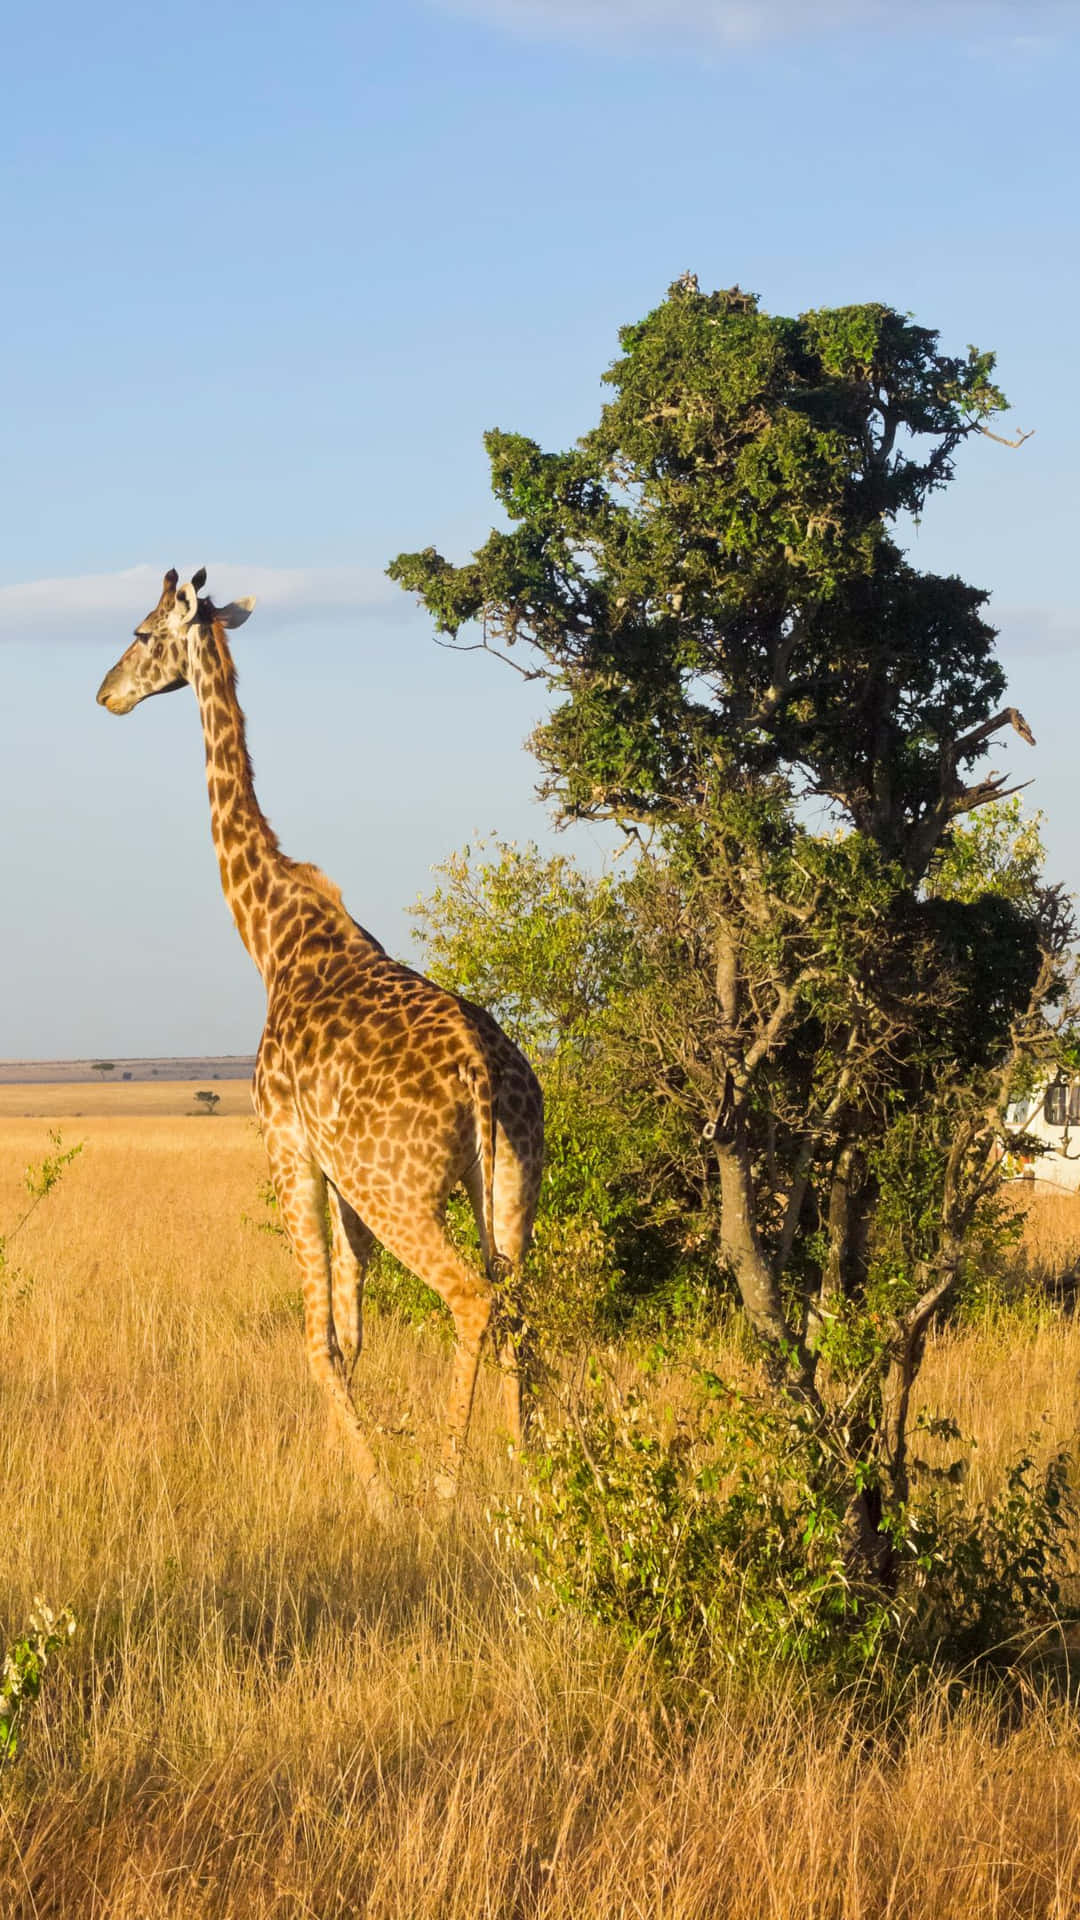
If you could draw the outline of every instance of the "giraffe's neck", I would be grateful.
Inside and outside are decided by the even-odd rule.
[[[256,798],[252,768],[247,749],[245,719],[237,697],[235,671],[222,625],[216,621],[212,629],[200,628],[191,643],[190,671],[202,718],[213,838],[225,896],[244,944],[265,980],[273,961],[272,913],[290,866]]]

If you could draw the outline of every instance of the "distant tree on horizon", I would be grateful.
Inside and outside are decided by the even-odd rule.
[[[92,1062],[92,1070],[97,1073],[103,1080],[105,1075],[115,1072],[115,1063],[103,1060]]]

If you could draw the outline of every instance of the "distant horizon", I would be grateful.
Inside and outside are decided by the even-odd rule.
[[[0,1085],[77,1084],[88,1083],[92,1073],[100,1084],[140,1083],[154,1078],[164,1081],[215,1078],[230,1080],[251,1077],[256,1059],[255,1052],[228,1054],[198,1052],[191,1054],[152,1054],[123,1055],[103,1052],[74,1055],[0,1058]],[[95,1074],[95,1063],[107,1063],[107,1070]],[[86,1075],[64,1069],[87,1069]]]

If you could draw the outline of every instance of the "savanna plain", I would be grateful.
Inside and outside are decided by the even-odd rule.
[[[502,1430],[497,1376],[484,1372],[467,1481],[452,1513],[433,1508],[422,1492],[445,1394],[448,1347],[439,1326],[369,1312],[358,1392],[401,1500],[389,1526],[372,1524],[303,1359],[295,1276],[286,1248],[263,1229],[265,1164],[244,1086],[226,1087],[213,1117],[193,1111],[193,1087],[0,1089],[0,1227],[24,1209],[23,1166],[40,1159],[51,1126],[85,1147],[11,1249],[20,1278],[2,1299],[0,1638],[13,1639],[40,1597],[73,1608],[79,1629],[47,1674],[16,1761],[0,1774],[0,1913],[8,1920],[294,1920],[403,1920],[774,1917],[1072,1916],[1080,1911],[1080,1739],[1064,1638],[1015,1674],[1007,1692],[928,1682],[914,1710],[869,1737],[854,1701],[819,1699],[790,1676],[772,1685],[717,1673],[710,1697],[681,1714],[639,1654],[591,1622],[551,1610],[496,1537],[489,1515],[519,1484]],[[996,1315],[937,1336],[918,1386],[924,1404],[948,1403],[976,1441],[971,1494],[1036,1432],[1046,1456],[1075,1434],[1080,1330],[1070,1314]],[[1023,1254],[1058,1272],[1080,1252],[1080,1201],[1061,1195],[1031,1209]]]

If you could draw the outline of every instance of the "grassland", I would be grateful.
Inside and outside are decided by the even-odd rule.
[[[1080,1911],[1080,1725],[1065,1688],[1033,1674],[1009,1706],[928,1693],[910,1725],[868,1741],[845,1702],[812,1709],[793,1682],[750,1695],[720,1674],[713,1706],[691,1725],[666,1710],[645,1665],[585,1624],[543,1616],[493,1546],[484,1508],[515,1483],[500,1434],[496,1381],[482,1382],[471,1477],[452,1518],[414,1499],[446,1386],[446,1349],[437,1332],[373,1320],[363,1361],[371,1415],[389,1426],[408,1399],[417,1436],[383,1443],[403,1509],[389,1529],[374,1529],[359,1508],[347,1463],[304,1371],[291,1265],[282,1247],[252,1224],[264,1161],[239,1088],[222,1084],[223,1112],[199,1120],[176,1085],[3,1090],[0,1094],[0,1228],[20,1211],[20,1175],[57,1123],[86,1150],[13,1248],[25,1285],[2,1305],[0,1637],[18,1632],[37,1594],[76,1609],[81,1631],[48,1683],[18,1763],[0,1778],[0,1914],[7,1920],[345,1920],[617,1920],[750,1920],[1072,1916]],[[1036,1429],[1046,1450],[1075,1433],[1080,1325],[995,1321],[936,1343],[925,1371],[924,1398],[950,1400],[978,1439],[977,1482]],[[1059,1197],[1041,1211],[1028,1246],[1058,1263],[1079,1243],[1078,1202]]]
[[[251,1078],[213,1082],[208,1079],[186,1081],[145,1080],[126,1083],[111,1081],[86,1083],[0,1084],[0,1123],[22,1119],[64,1123],[70,1133],[78,1122],[117,1121],[121,1123],[151,1118],[166,1119],[204,1118],[194,1097],[198,1091],[210,1091],[220,1096],[213,1118],[252,1116]]]

